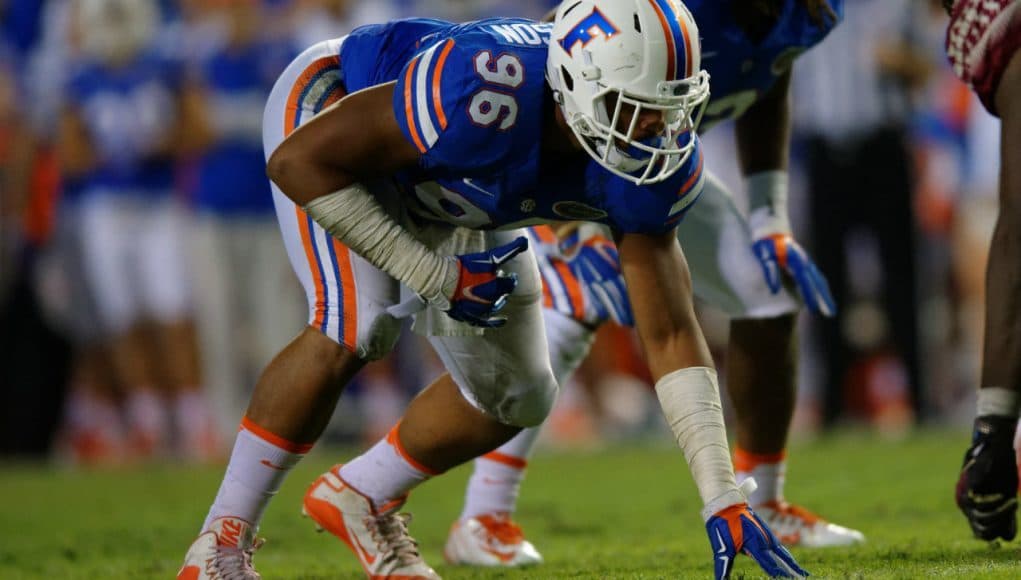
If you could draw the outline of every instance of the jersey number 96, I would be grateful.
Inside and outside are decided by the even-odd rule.
[[[494,59],[490,51],[482,51],[473,58],[476,72],[490,87],[482,89],[473,94],[468,107],[468,113],[474,124],[487,127],[497,124],[497,129],[503,131],[513,126],[516,121],[518,112],[518,103],[513,95],[500,89],[517,89],[524,81],[524,71],[520,59],[513,54],[503,53]]]

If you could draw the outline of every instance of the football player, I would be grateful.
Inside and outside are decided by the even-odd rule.
[[[975,536],[984,540],[1012,540],[1017,532],[1018,467],[1013,443],[1018,422],[1021,386],[1021,311],[1018,302],[1021,295],[1021,169],[1018,165],[1021,150],[1021,0],[943,0],[951,17],[946,40],[948,56],[957,75],[974,90],[987,110],[1001,119],[1001,142],[1000,209],[991,244],[987,267],[986,310],[982,372],[971,446],[966,452],[955,492],[957,504],[967,518]]]
[[[423,560],[399,510],[411,488],[434,475],[491,450],[545,418],[558,390],[545,344],[536,261],[515,229],[528,224],[577,219],[604,223],[614,230],[634,315],[662,406],[692,471],[701,498],[717,578],[728,576],[738,551],[750,554],[770,576],[804,576],[805,572],[749,507],[732,471],[713,363],[694,315],[687,268],[673,229],[702,189],[702,158],[695,130],[708,93],[708,76],[701,70],[697,26],[680,1],[573,0],[560,6],[553,24],[505,18],[456,25],[418,18],[361,28],[346,37],[310,47],[289,66],[270,94],[264,120],[265,144],[278,213],[290,257],[309,294],[311,324],[268,367],[256,387],[217,498],[180,571],[181,578],[258,578],[251,563],[260,516],[286,474],[319,437],[347,380],[368,360],[385,355],[398,334],[397,316],[415,312],[415,329],[426,334],[449,372],[413,399],[402,421],[384,439],[362,455],[319,476],[306,493],[302,508],[318,525],[346,543],[371,578],[436,578],[436,574]]]
[[[96,302],[100,331],[109,344],[116,379],[129,390],[126,406],[133,453],[145,457],[160,453],[168,440],[169,419],[158,387],[166,381],[174,391],[173,424],[180,427],[180,452],[197,461],[215,454],[214,436],[201,389],[195,336],[191,320],[191,300],[186,239],[186,214],[180,199],[174,193],[174,163],[187,122],[180,106],[181,87],[179,67],[161,51],[156,38],[160,8],[154,0],[79,0],[73,3],[75,33],[80,41],[80,55],[70,76],[65,109],[62,113],[58,149],[63,177],[79,183],[76,207],[83,232],[81,251],[84,277]],[[145,324],[153,322],[152,340]]]
[[[695,294],[732,316],[728,357],[728,386],[737,418],[735,461],[739,481],[754,476],[759,488],[749,497],[751,505],[785,544],[812,547],[851,545],[865,540],[860,532],[833,524],[784,499],[785,449],[796,397],[796,316],[803,303],[810,312],[831,316],[835,308],[824,278],[792,237],[786,209],[790,68],[797,55],[819,42],[837,23],[842,1],[777,0],[759,3],[687,1],[702,34],[703,66],[711,76],[712,92],[701,130],[723,119],[736,119],[737,152],[746,180],[750,209],[747,219],[737,210],[730,192],[710,174],[703,195],[677,229],[691,269]],[[548,337],[554,371],[561,385],[586,356],[596,327],[606,321],[630,323],[630,314],[612,243],[597,230],[583,226],[558,243],[549,229],[536,230],[534,242],[543,276]],[[444,555],[452,562],[496,566],[513,566],[540,562],[542,557],[510,518],[538,428],[531,428],[476,461],[461,517],[452,527]]]

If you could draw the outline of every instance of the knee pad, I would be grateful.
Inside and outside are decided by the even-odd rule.
[[[466,384],[479,384],[472,381],[473,377],[453,377],[462,395],[473,406],[504,424],[526,428],[540,425],[548,415],[555,401],[559,387],[551,370],[547,367],[543,372],[521,373],[502,373],[497,377],[493,376],[473,378],[476,382],[481,379],[490,382],[489,388],[481,389],[467,389]],[[494,379],[500,382],[493,384]]]

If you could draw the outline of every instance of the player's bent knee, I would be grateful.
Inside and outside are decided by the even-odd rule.
[[[549,367],[543,369],[524,369],[519,372],[485,373],[462,375],[456,372],[451,373],[463,397],[474,407],[504,424],[525,428],[540,425],[551,410],[558,391],[558,385]]]
[[[552,409],[559,388],[551,372],[548,377],[521,395],[510,409],[505,423],[524,428],[537,426],[544,422]]]

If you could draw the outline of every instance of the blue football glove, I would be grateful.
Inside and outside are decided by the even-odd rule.
[[[457,256],[459,267],[459,279],[453,295],[450,300],[450,308],[445,312],[452,318],[479,327],[500,327],[506,323],[506,317],[495,316],[505,305],[508,297],[515,288],[518,282],[516,273],[506,274],[499,268],[504,264],[528,248],[528,240],[524,237],[519,237],[509,243],[486,251]]]
[[[736,555],[743,552],[756,561],[769,577],[796,578],[805,578],[810,574],[800,567],[792,555],[779,541],[768,527],[745,503],[733,505],[718,512],[707,521],[706,528],[714,554],[715,580],[729,579]]]
[[[825,278],[805,251],[789,234],[771,234],[754,242],[752,248],[761,265],[769,288],[776,295],[782,286],[781,271],[793,278],[805,304],[809,311],[828,317],[834,316],[837,308]]]
[[[599,320],[611,320],[620,325],[627,326],[634,326],[634,317],[621,270],[618,252],[612,241],[602,235],[593,235],[583,240],[579,239],[579,229],[561,242],[561,247],[565,249],[564,256],[572,272],[589,294]]]

